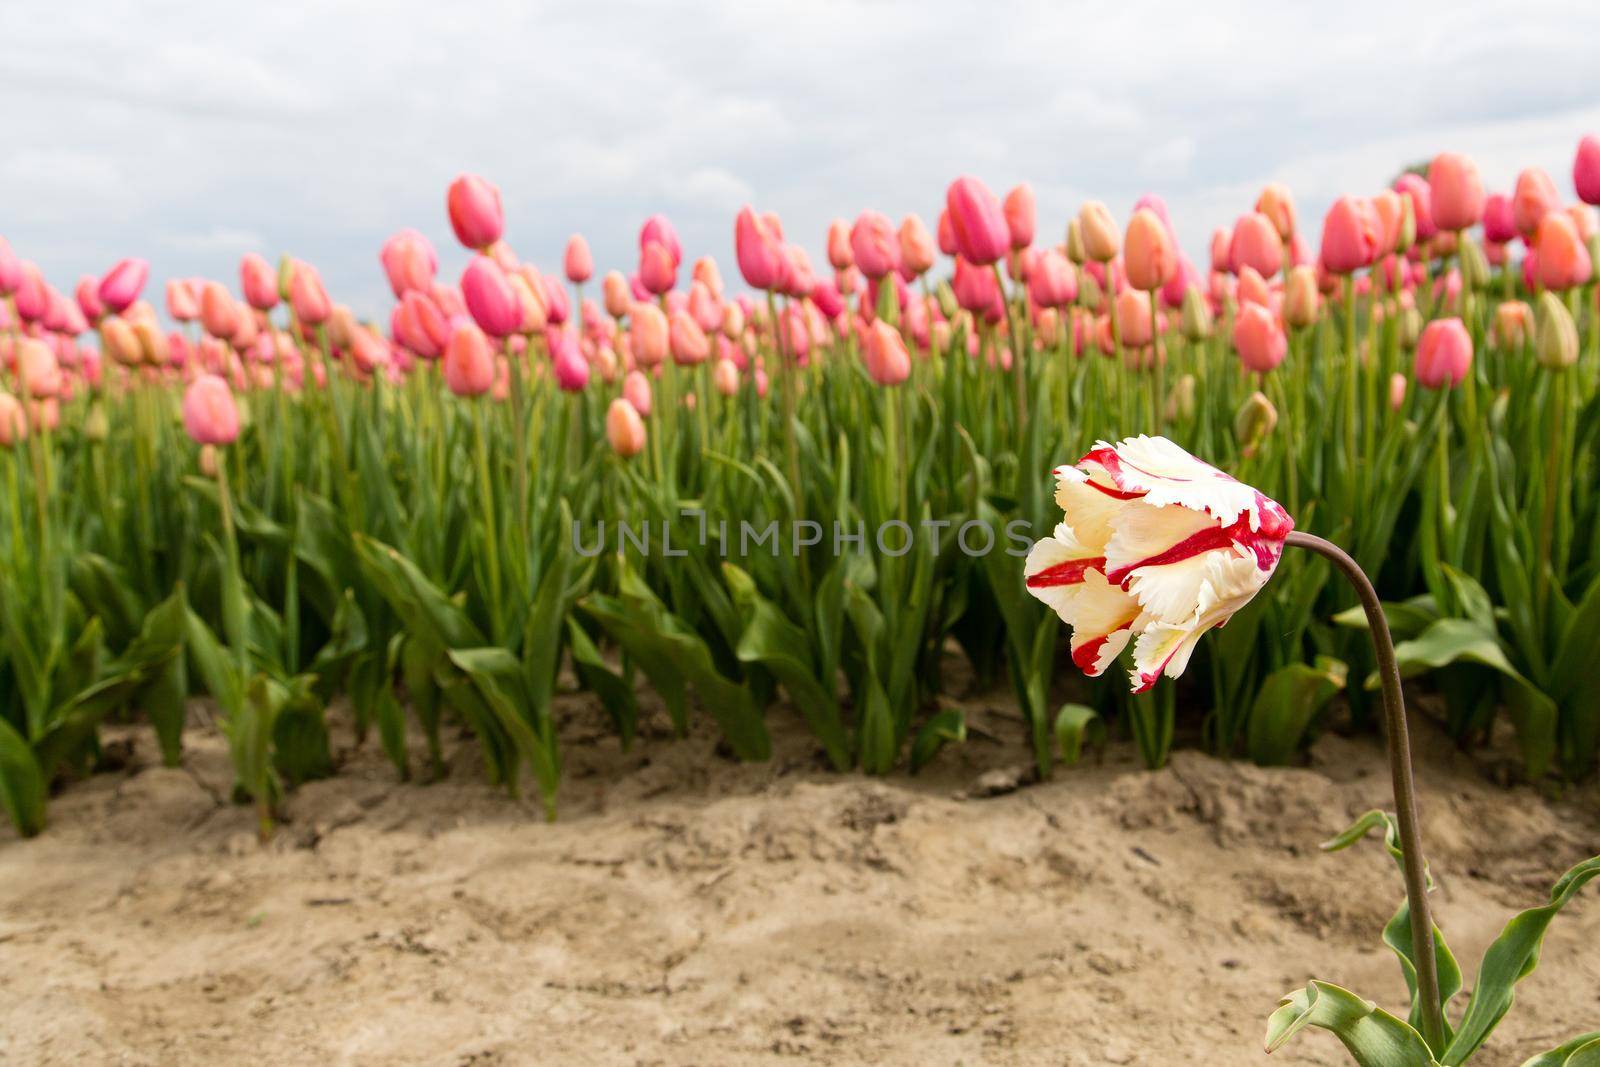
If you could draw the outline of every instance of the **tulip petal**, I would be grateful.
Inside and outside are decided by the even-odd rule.
[[[1088,475],[1074,467],[1064,466],[1055,470],[1058,479],[1055,500],[1066,515],[1066,521],[1079,542],[1103,554],[1112,535],[1115,516],[1128,505],[1129,498],[1107,484],[1093,482]]]
[[[1121,491],[1142,494],[1147,503],[1158,506],[1175,505],[1207,512],[1224,525],[1231,524],[1242,515],[1248,515],[1250,530],[1258,529],[1257,491],[1194,457],[1166,438],[1141,435],[1114,446],[1099,441],[1078,466],[1092,476],[1099,470]]]

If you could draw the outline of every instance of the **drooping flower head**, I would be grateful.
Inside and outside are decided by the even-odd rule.
[[[1282,507],[1252,487],[1199,460],[1165,438],[1140,435],[1114,445],[1100,442],[1075,465],[1058,467],[1056,500],[1065,513],[1064,520],[1031,550],[1025,566],[1027,588],[1071,626],[1073,661],[1091,677],[1103,673],[1132,640],[1136,662],[1131,677],[1134,692],[1149,690],[1160,676],[1176,677],[1183,672],[1200,637],[1244,607],[1271,578],[1294,522]]]

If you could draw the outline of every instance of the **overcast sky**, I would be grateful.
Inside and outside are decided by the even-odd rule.
[[[949,178],[972,172],[999,192],[1026,178],[1038,193],[1041,236],[1054,240],[1083,198],[1105,199],[1121,219],[1144,191],[1166,196],[1187,251],[1200,260],[1211,228],[1247,209],[1266,180],[1289,182],[1312,231],[1334,195],[1379,189],[1403,165],[1448,147],[1476,157],[1491,188],[1507,187],[1521,165],[1544,165],[1569,197],[1571,155],[1580,134],[1600,130],[1600,5],[1474,3],[1194,4],[943,3],[936,0],[728,0],[691,4],[513,0],[264,3],[16,0],[1,5],[0,233],[62,288],[128,254],[150,258],[153,279],[208,273],[235,284],[242,252],[291,253],[318,264],[333,295],[366,315],[386,312],[388,295],[375,254],[388,232],[413,225],[434,239],[451,279],[465,262],[445,221],[444,189],[458,171],[480,172],[503,189],[511,245],[525,258],[554,269],[570,232],[588,235],[599,267],[635,267],[638,224],[657,210],[676,222],[688,257],[713,253],[733,281],[732,216],[744,201],[778,212],[819,263],[827,220],[869,208],[934,221]]]

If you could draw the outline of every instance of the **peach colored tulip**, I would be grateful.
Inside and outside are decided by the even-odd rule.
[[[202,290],[200,302],[200,319],[202,326],[208,334],[221,340],[230,340],[239,329],[243,317],[237,302],[220,282],[208,281]]]
[[[507,281],[515,295],[520,315],[518,330],[520,334],[542,333],[550,322],[547,290],[544,278],[531,266],[525,265],[507,276]]]
[[[1125,290],[1118,295],[1114,304],[1121,341],[1125,347],[1139,348],[1152,342],[1154,330],[1148,298],[1142,293],[1131,288]]]
[[[1234,323],[1232,342],[1243,366],[1252,373],[1267,374],[1281,364],[1287,352],[1287,340],[1283,328],[1276,315],[1268,308],[1258,304],[1248,303],[1241,305]]]
[[[1553,182],[1544,170],[1536,168],[1529,168],[1522,171],[1517,177],[1511,204],[1514,223],[1518,232],[1526,237],[1533,236],[1544,216],[1560,208],[1560,199]]]
[[[650,294],[659,296],[671,290],[675,284],[677,265],[670,250],[663,242],[651,241],[645,244],[641,251],[639,270],[639,278],[641,283]]]
[[[1241,305],[1254,304],[1269,308],[1273,307],[1273,291],[1268,282],[1252,267],[1246,265],[1240,268],[1236,293],[1237,300]]]
[[[989,189],[977,177],[963,176],[953,181],[947,189],[945,205],[954,245],[962,257],[979,266],[988,266],[998,262],[1013,245],[1008,212]],[[1030,215],[1028,238],[1031,242],[1031,191],[1026,196],[1027,204],[1023,206],[1019,198],[1018,207],[1027,206]],[[861,266],[857,249],[857,266]]]
[[[739,370],[732,360],[728,358],[719,358],[713,370],[713,384],[717,392],[724,397],[730,398],[736,396],[740,385]]]
[[[644,373],[638,370],[631,370],[624,378],[622,389],[622,396],[636,411],[641,417],[649,417],[652,409],[652,391],[649,380]]]
[[[1033,244],[1036,228],[1036,206],[1034,193],[1030,185],[1024,182],[1011,189],[1004,198],[1003,213],[1009,231],[1011,248],[1021,249]]]
[[[1390,376],[1388,395],[1389,406],[1392,411],[1398,412],[1403,407],[1407,392],[1408,384],[1407,378],[1403,373],[1395,372]]]
[[[214,374],[205,374],[196,378],[186,389],[182,404],[182,417],[187,434],[199,445],[224,446],[236,441],[240,430],[239,414],[232,392],[224,379]]]
[[[619,319],[627,315],[633,303],[633,297],[626,278],[620,271],[612,270],[605,275],[602,284],[603,302],[607,313],[615,319]]]
[[[663,362],[670,351],[669,326],[666,315],[658,306],[646,303],[638,303],[633,306],[630,313],[630,333],[632,352],[636,361],[642,366],[653,367]]]
[[[697,365],[704,362],[710,356],[710,343],[704,332],[688,311],[676,311],[669,318],[669,348],[675,364],[684,366]]]
[[[704,286],[716,298],[720,301],[724,295],[725,288],[723,280],[715,260],[708,256],[696,260],[691,270],[691,284],[698,283]]]
[[[1442,231],[1459,231],[1473,227],[1482,220],[1486,196],[1476,165],[1470,158],[1457,153],[1443,152],[1433,158],[1428,171],[1428,184],[1430,188],[1434,223]]]
[[[1283,313],[1286,324],[1297,329],[1309,326],[1315,322],[1319,311],[1320,298],[1315,271],[1307,266],[1298,266],[1291,270],[1285,283]]]
[[[1028,285],[1030,295],[1036,305],[1046,308],[1059,308],[1069,306],[1077,297],[1077,283],[1076,272],[1072,264],[1055,248],[1047,248],[1040,253],[1030,273]]]
[[[170,352],[166,336],[156,323],[142,320],[133,324],[133,331],[139,345],[142,362],[151,366],[164,366],[169,362]]]
[[[482,251],[499,241],[504,232],[504,215],[498,188],[480,176],[462,174],[452,181],[447,192],[447,211],[452,228],[460,243],[470,249]]]
[[[1419,384],[1430,389],[1454,387],[1463,381],[1470,367],[1473,354],[1471,337],[1460,318],[1434,319],[1424,328],[1417,346],[1413,371]]]
[[[495,377],[495,359],[493,350],[487,336],[469,319],[463,318],[455,321],[443,355],[443,371],[446,384],[452,393],[460,397],[479,396],[491,390]]]
[[[307,263],[295,262],[290,283],[290,305],[300,323],[315,327],[325,322],[331,314],[331,303],[316,268]]]
[[[922,275],[932,267],[936,258],[936,247],[933,237],[918,215],[909,214],[902,221],[898,233],[901,266],[914,277]]]
[[[81,277],[74,291],[76,302],[85,319],[93,322],[106,312],[106,307],[101,301],[98,294],[99,280],[90,275]]]
[[[1232,241],[1232,231],[1224,227],[1214,228],[1210,241],[1209,251],[1210,257],[1210,268],[1211,272],[1231,273],[1230,252]]]
[[[277,305],[280,299],[279,273],[261,256],[255,253],[248,253],[240,261],[241,289],[247,302],[256,310],[269,311]]]
[[[169,279],[166,284],[166,302],[169,315],[176,321],[186,323],[198,319],[200,312],[198,296],[195,287],[186,279]]]
[[[708,334],[715,334],[721,327],[725,314],[724,305],[709,287],[700,281],[694,281],[691,286],[688,303],[688,311],[702,331]]]
[[[120,365],[130,367],[137,366],[142,362],[143,354],[138,338],[131,324],[119,316],[108,315],[99,323],[99,335],[102,352]]]
[[[1533,309],[1523,301],[1514,300],[1502,302],[1495,310],[1492,333],[1497,344],[1504,349],[1517,350],[1532,340],[1534,328]]]
[[[408,290],[428,292],[434,283],[437,266],[436,253],[426,237],[414,229],[403,229],[387,239],[380,250],[380,262],[396,299],[401,299]]]
[[[903,339],[898,331],[886,321],[880,319],[873,322],[868,330],[863,349],[863,359],[870,377],[880,386],[896,386],[906,381],[909,376],[911,367],[910,357]]]
[[[1119,237],[1116,226],[1106,205],[1099,201],[1087,201],[1080,209],[1077,218],[1086,259],[1101,263],[1108,262],[1116,256],[1119,250]]]
[[[831,266],[837,271],[842,271],[854,265],[853,253],[850,244],[850,225],[845,219],[834,219],[829,224],[826,241],[827,257]]]
[[[23,404],[13,395],[0,391],[0,447],[11,449],[27,438],[28,431],[27,415]]]
[[[564,268],[568,280],[575,285],[580,285],[591,279],[594,268],[593,259],[588,243],[581,234],[574,234],[568,240],[564,254]]]
[[[430,360],[440,358],[450,338],[451,330],[448,317],[430,296],[411,289],[405,294],[392,319],[394,337],[397,342],[420,358]]]
[[[1255,204],[1255,211],[1269,219],[1282,241],[1289,242],[1296,234],[1296,212],[1292,195],[1287,187],[1283,183],[1273,182],[1264,187]]]
[[[1571,217],[1561,211],[1554,211],[1545,215],[1537,227],[1533,247],[1537,254],[1538,280],[1545,289],[1562,290],[1587,283],[1593,268],[1588,250]]]
[[[1176,251],[1167,228],[1155,212],[1147,207],[1136,210],[1130,220],[1124,245],[1123,260],[1128,282],[1135,289],[1148,292],[1163,287],[1177,269]]]
[[[605,422],[607,439],[614,453],[625,460],[642,453],[646,443],[646,430],[640,415],[629,402],[619,397],[613,400],[608,409]]]

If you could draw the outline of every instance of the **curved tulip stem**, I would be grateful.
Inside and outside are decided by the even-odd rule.
[[[1416,971],[1424,1038],[1437,1053],[1442,1047],[1444,1028],[1439,992],[1432,919],[1427,896],[1426,864],[1423,853],[1407,723],[1400,678],[1392,638],[1377,593],[1363,570],[1346,552],[1333,543],[1311,534],[1295,531],[1289,534],[1286,543],[1315,552],[1330,560],[1358,592],[1371,633],[1383,695],[1386,739],[1400,839]]]

